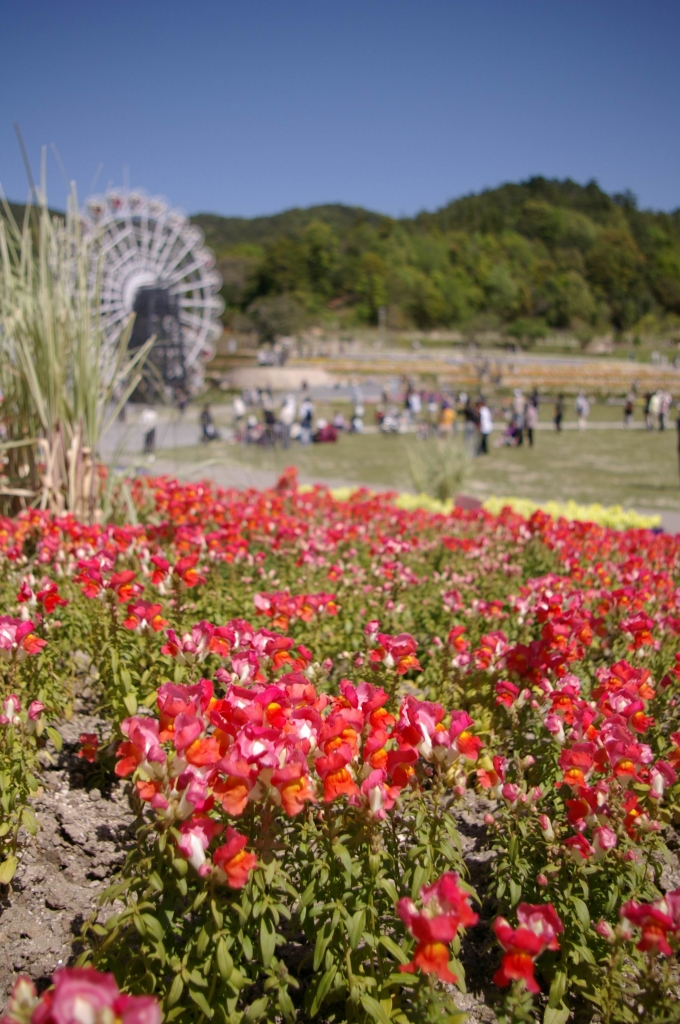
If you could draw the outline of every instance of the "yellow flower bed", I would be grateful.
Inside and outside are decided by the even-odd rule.
[[[483,502],[483,508],[493,514],[498,514],[504,507],[509,506],[517,513],[528,518],[539,508],[554,518],[592,522],[605,527],[622,530],[627,529],[647,529],[660,526],[661,522],[661,515],[644,515],[632,510],[623,509],[620,505],[604,506],[598,503],[581,505],[571,500],[565,503],[554,501],[539,503],[524,498],[491,496]],[[435,513],[450,514],[455,504],[450,500],[442,502],[424,494],[399,493],[395,500],[396,507],[406,510],[424,509]],[[332,496],[339,501],[347,501],[357,488],[349,486],[330,489]],[[301,491],[313,489],[310,485],[300,487]]]
[[[640,529],[658,527],[661,522],[661,515],[643,515],[633,510],[625,510],[619,505],[606,507],[600,504],[581,505],[571,500],[565,503],[550,501],[539,504],[528,499],[508,497],[490,497],[484,503],[484,508],[494,514],[499,513],[504,506],[509,506],[517,513],[527,518],[539,508],[554,518],[592,522],[599,525],[615,529]]]

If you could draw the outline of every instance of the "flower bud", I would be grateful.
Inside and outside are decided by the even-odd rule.
[[[485,813],[483,818],[484,822],[487,826],[491,826],[495,824],[495,820],[493,815],[487,812]]]
[[[549,881],[547,877],[544,873],[539,873],[536,880],[538,885],[542,887],[546,887],[549,885]]]
[[[595,926],[596,933],[609,942],[613,941],[615,937],[614,930],[610,924],[604,920],[600,920]]]
[[[549,841],[552,841],[555,837],[554,832],[550,818],[546,814],[541,814],[538,819],[545,838]]]

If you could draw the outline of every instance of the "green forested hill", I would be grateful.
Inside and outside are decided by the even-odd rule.
[[[266,335],[268,321],[284,332],[307,319],[332,315],[345,323],[376,323],[379,307],[387,307],[388,321],[395,327],[496,326],[520,337],[535,337],[553,328],[570,328],[584,338],[604,329],[625,330],[639,327],[678,330],[680,319],[680,209],[671,214],[640,211],[631,193],[609,196],[594,181],[582,186],[570,180],[549,180],[540,177],[457,199],[437,211],[399,220],[340,204],[292,210],[275,216],[247,219],[201,214],[193,218],[218,256],[228,317],[244,324],[249,317]]]
[[[337,235],[343,235],[358,223],[369,223],[377,227],[389,219],[381,215],[359,208],[345,206],[341,204],[328,204],[301,209],[295,208],[279,214],[252,218],[222,217],[218,215],[201,213],[193,216],[191,221],[201,227],[205,234],[207,243],[217,252],[245,243],[265,244],[285,235],[293,236],[301,231],[312,221],[317,220],[329,225]]]
[[[680,208],[670,214],[639,210],[631,193],[609,196],[594,181],[584,185],[538,177],[457,199],[434,212],[423,212],[412,218],[394,219],[361,208],[330,204],[249,219],[200,214],[193,217],[216,254],[224,283],[225,320],[237,326],[255,326],[263,337],[292,332],[307,321],[329,319],[344,326],[376,323],[382,306],[392,328],[497,328],[527,341],[557,328],[569,328],[583,341],[604,330],[680,335]],[[24,208],[10,203],[20,222]]]

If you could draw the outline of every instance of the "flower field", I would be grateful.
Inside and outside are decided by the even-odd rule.
[[[109,794],[124,788],[128,821],[123,859],[74,933],[71,965],[52,964],[46,976],[17,979],[1,1022],[109,1024],[304,1022],[504,1022],[678,1022],[680,739],[680,540],[669,535],[500,510],[438,512],[397,507],[390,496],[359,491],[338,501],[326,488],[300,489],[289,471],[272,491],[230,491],[165,479],[135,481],[121,522],[96,526],[34,510],[1,521],[0,880],[7,915],[41,828],[35,812],[49,768],[65,764],[74,709],[88,702],[93,727],[78,734],[76,756],[85,785],[113,815],[123,813]]]

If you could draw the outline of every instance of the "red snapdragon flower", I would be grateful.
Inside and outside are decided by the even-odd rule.
[[[162,1016],[159,1004],[153,996],[132,996],[121,994],[112,974],[101,973],[90,967],[78,968],[64,968],[55,972],[52,979],[54,985],[39,997],[31,980],[23,976],[16,979],[5,1013],[2,1018],[2,1024],[90,1024],[107,1021],[117,1024],[160,1024]]]
[[[36,595],[37,600],[41,603],[46,613],[50,614],[58,607],[66,607],[70,602],[60,595],[58,590],[58,586],[55,582],[48,581],[40,591]]]
[[[534,975],[534,962],[545,949],[559,950],[557,935],[564,931],[563,926],[552,904],[538,905],[520,904],[517,909],[518,926],[515,930],[503,916],[495,919],[493,927],[496,936],[504,951],[500,968],[495,973],[493,980],[498,987],[505,987],[515,980],[523,980],[528,991],[535,993],[540,990]]]
[[[641,929],[641,937],[636,947],[642,951],[657,952],[670,957],[674,952],[668,941],[669,935],[677,939],[680,935],[680,888],[649,904],[642,904],[634,900],[628,902],[621,907],[620,916]]]
[[[158,632],[168,626],[168,621],[162,618],[162,605],[139,599],[129,604],[127,610],[128,614],[123,623],[124,628],[140,632],[146,628]]]
[[[477,922],[478,916],[469,905],[469,893],[460,887],[458,874],[447,872],[431,886],[422,888],[420,894],[423,909],[419,910],[410,898],[401,898],[397,904],[397,911],[400,917],[417,942],[412,961],[408,964],[399,966],[401,972],[414,973],[418,968],[425,973],[435,973],[442,981],[456,984],[458,978],[448,968],[450,956],[449,944],[455,937],[459,927],[469,927]]]
[[[245,851],[248,839],[229,826],[225,833],[226,842],[214,851],[213,860],[215,864],[217,877],[223,876],[229,886],[235,889],[241,888],[246,884],[249,874],[257,865],[257,856],[253,853]]]
[[[38,654],[47,644],[46,640],[38,638],[34,632],[35,625],[31,620],[25,621],[6,615],[0,615],[0,656],[8,660],[22,661],[28,655]]]
[[[94,763],[99,744],[99,736],[95,733],[82,733],[79,738],[80,747],[77,756],[91,763]]]

